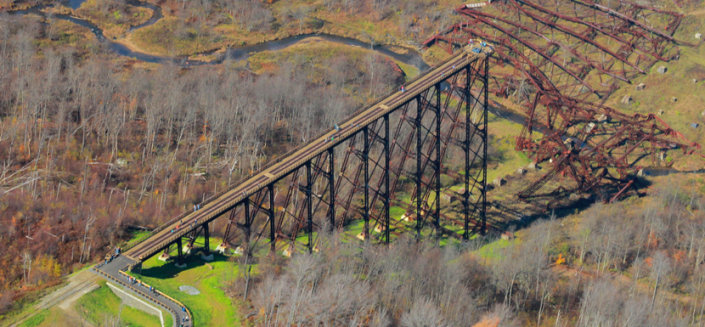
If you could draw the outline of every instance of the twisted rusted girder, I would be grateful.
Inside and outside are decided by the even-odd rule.
[[[491,91],[501,97],[516,96],[516,101],[524,106],[527,118],[523,130],[517,138],[516,149],[525,152],[537,162],[551,161],[552,165],[547,174],[519,194],[520,198],[532,198],[549,181],[559,174],[568,175],[577,183],[572,192],[589,192],[605,183],[615,185],[617,192],[610,200],[618,198],[633,184],[632,177],[641,167],[638,159],[650,156],[653,164],[657,164],[656,153],[678,147],[688,155],[701,146],[687,140],[654,116],[626,115],[602,105],[609,95],[618,88],[618,82],[630,82],[631,77],[644,72],[659,60],[667,60],[669,51],[677,44],[687,44],[674,39],[673,35],[683,15],[622,1],[611,2],[611,8],[599,1],[581,0],[563,1],[519,0],[493,1],[490,6],[478,7],[461,6],[455,10],[467,21],[451,26],[425,42],[426,47],[436,43],[450,52],[463,46],[471,39],[481,39],[495,47]],[[547,194],[572,191],[563,186]],[[538,141],[533,134],[540,127],[542,135]],[[662,22],[660,26],[652,26],[656,22]]]

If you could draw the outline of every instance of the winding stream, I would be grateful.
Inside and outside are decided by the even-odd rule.
[[[412,65],[422,71],[430,68],[423,60],[421,54],[415,50],[409,48],[405,54],[393,52],[390,46],[384,45],[371,46],[370,44],[355,39],[325,34],[312,34],[289,37],[279,40],[252,45],[235,47],[230,47],[215,60],[208,62],[188,59],[184,57],[173,57],[152,55],[137,51],[134,51],[123,45],[105,37],[102,30],[94,24],[86,20],[72,16],[60,14],[53,14],[51,18],[65,20],[87,28],[102,42],[108,44],[110,50],[116,54],[151,63],[174,62],[184,66],[189,66],[221,63],[226,59],[240,61],[245,60],[252,54],[264,51],[274,51],[283,49],[303,40],[314,37],[335,43],[368,48],[374,51],[408,65]],[[129,32],[155,24],[159,19],[163,18],[161,7],[145,2],[131,2],[130,5],[153,9],[153,15],[147,22],[130,28]],[[29,14],[34,14],[44,18],[49,18],[48,14],[42,11],[45,7],[36,7],[26,10],[20,10],[8,12],[10,16],[23,16]],[[71,8],[76,9],[86,0],[69,0],[68,3]],[[216,52],[212,51],[204,54],[209,55]]]
[[[314,34],[295,36],[273,41],[253,45],[234,47],[228,47],[224,53],[218,55],[217,59],[209,62],[189,59],[185,57],[173,57],[152,55],[130,49],[124,45],[113,41],[105,37],[102,30],[94,24],[86,20],[72,16],[53,13],[52,18],[69,21],[73,23],[87,28],[97,37],[99,41],[107,44],[112,53],[150,63],[160,63],[173,62],[183,66],[191,66],[213,64],[220,64],[226,59],[238,61],[246,60],[250,55],[265,51],[277,51],[309,38],[316,37],[330,42],[369,49],[400,62],[416,67],[421,73],[431,67],[424,62],[420,53],[412,49],[406,49],[407,53],[403,54],[392,51],[390,46],[384,45],[373,45],[356,39],[326,34]],[[130,1],[130,5],[151,9],[153,13],[152,17],[144,23],[130,28],[128,32],[133,32],[138,29],[153,25],[163,17],[161,7],[146,2]],[[521,125],[525,124],[525,117],[501,107],[493,105],[488,109],[500,118],[508,120]],[[29,14],[34,14],[44,18],[48,18],[48,14],[42,11],[45,7],[41,6],[25,10],[6,12],[12,16],[23,16]],[[645,175],[656,176],[661,176],[680,172],[674,169],[648,168],[644,170]],[[68,4],[73,10],[78,9],[85,0],[68,0]],[[211,55],[217,51],[212,51],[204,54]],[[693,173],[705,173],[704,169]]]

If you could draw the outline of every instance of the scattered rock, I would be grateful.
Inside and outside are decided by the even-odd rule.
[[[200,291],[194,287],[186,285],[184,285],[179,287],[179,290],[190,295],[199,295],[200,293]]]
[[[516,171],[521,175],[522,175],[526,174],[527,170],[523,168],[520,168]]]
[[[696,33],[695,36],[696,39],[700,39],[702,38],[702,34],[700,33]]]
[[[643,91],[646,85],[643,83],[641,83],[636,86],[636,91]]]
[[[500,187],[506,184],[506,180],[500,177],[498,177],[494,179],[492,183],[495,186]]]
[[[699,127],[699,123],[691,123],[690,126],[691,127],[695,129],[697,129]]]
[[[165,261],[165,262],[170,258],[172,257],[170,255],[166,253],[162,253],[158,258],[158,260]]]
[[[447,201],[451,203],[457,200],[457,197],[449,194],[445,194],[445,193],[440,196],[442,196],[442,200]]]
[[[366,236],[364,232],[365,231],[361,232],[356,236],[359,240],[364,241],[366,238]]]
[[[674,103],[678,101],[679,100],[675,97],[672,97],[671,102],[675,102]]]
[[[514,238],[514,233],[509,231],[506,231],[501,234],[501,239],[506,240],[513,240]]]
[[[666,73],[668,69],[664,66],[660,66],[657,71],[661,74],[665,74]]]
[[[665,113],[664,110],[659,110],[658,113],[658,115],[663,115]]]
[[[632,100],[632,97],[629,95],[627,95],[622,98],[621,103],[626,104],[630,104]]]

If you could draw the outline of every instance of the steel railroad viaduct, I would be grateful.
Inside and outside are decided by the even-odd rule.
[[[232,236],[231,227],[236,226],[245,232],[244,242],[248,245],[263,236],[268,238],[274,251],[277,241],[288,241],[290,254],[300,230],[308,233],[308,241],[304,249],[315,250],[314,233],[325,225],[340,228],[353,219],[364,220],[364,227],[358,238],[371,239],[371,223],[379,234],[378,242],[386,242],[405,230],[398,219],[390,220],[389,212],[393,205],[405,209],[402,220],[415,222],[417,234],[433,233],[466,238],[472,234],[486,230],[487,115],[487,58],[492,54],[493,48],[480,41],[408,83],[401,89],[389,94],[373,105],[359,111],[327,131],[270,163],[232,188],[206,200],[196,209],[173,219],[153,231],[123,253],[138,264],[176,243],[179,251],[178,263],[181,263],[182,238],[189,239],[188,250],[198,234],[203,233],[208,252],[209,222],[230,211],[230,220],[222,243],[227,244]],[[394,198],[400,180],[413,180],[412,197],[405,202]],[[464,164],[459,166],[460,174],[445,166],[444,161],[454,146],[457,150],[455,161],[464,152]],[[452,215],[441,212],[442,197],[463,206]],[[286,199],[276,199],[275,186],[277,182],[290,184]],[[345,154],[342,162],[335,159],[336,150]],[[323,184],[323,191],[313,189],[314,183]],[[302,192],[306,197],[297,201],[295,192]],[[390,133],[390,120],[396,127]]]

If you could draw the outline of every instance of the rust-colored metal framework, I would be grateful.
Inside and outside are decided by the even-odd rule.
[[[501,0],[477,5],[464,5],[456,9],[465,21],[453,25],[425,41],[424,46],[438,45],[451,53],[474,40],[491,44],[495,51],[492,60],[490,92],[499,97],[511,98],[521,105],[527,118],[522,131],[516,139],[516,150],[524,151],[537,163],[549,161],[550,165],[547,174],[518,194],[523,199],[550,196],[554,199],[558,193],[585,192],[608,188],[610,203],[625,194],[635,183],[634,174],[642,168],[643,157],[650,157],[652,165],[667,165],[658,154],[673,149],[679,149],[686,154],[691,154],[701,146],[689,141],[654,115],[626,115],[604,105],[605,100],[623,83],[631,83],[630,79],[648,70],[658,61],[667,61],[678,57],[678,45],[688,45],[674,39],[673,35],[683,18],[683,14],[655,9],[625,1],[555,0]],[[574,187],[562,186],[549,192],[540,193],[541,188],[557,174],[568,175],[577,183]]]

